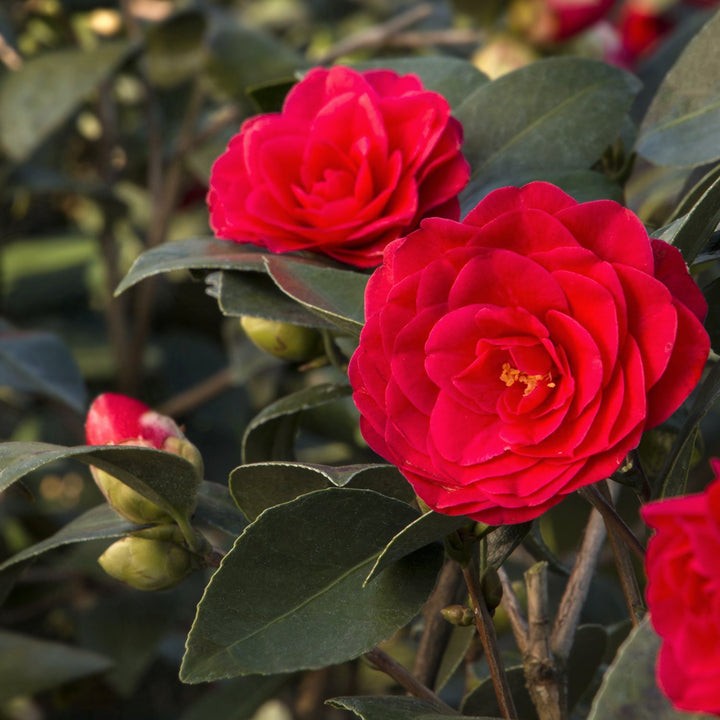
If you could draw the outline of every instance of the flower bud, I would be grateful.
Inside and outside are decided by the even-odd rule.
[[[503,588],[497,570],[491,567],[484,572],[480,583],[482,593],[488,608],[491,612],[498,607],[502,599],[503,593]]]
[[[153,448],[179,455],[193,464],[199,477],[203,478],[203,463],[199,451],[184,436],[177,424],[170,418],[155,412],[141,402],[123,395],[107,393],[96,398],[89,410],[86,422],[86,436],[88,444],[126,445]],[[123,517],[138,524],[173,522],[166,511],[118,479],[98,468],[91,467],[93,478],[110,505]]]
[[[441,613],[444,619],[450,623],[457,626],[466,627],[472,625],[474,622],[474,615],[472,609],[466,606],[458,605],[451,605],[442,609]]]
[[[538,58],[538,54],[531,46],[509,34],[499,34],[492,37],[478,50],[472,55],[471,62],[492,80],[534,62]]]
[[[178,584],[194,569],[193,556],[188,550],[172,541],[148,538],[137,535],[129,535],[112,544],[99,558],[98,562],[109,575],[139,590],[159,590],[171,588]]]
[[[522,35],[532,42],[540,44],[559,42],[579,33],[603,18],[611,10],[615,0],[514,0],[510,7],[509,22],[511,30]]]
[[[240,322],[249,339],[259,348],[278,358],[296,362],[307,361],[319,355],[322,351],[322,341],[320,333],[314,329],[256,317],[243,316]]]

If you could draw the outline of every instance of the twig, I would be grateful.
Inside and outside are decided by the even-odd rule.
[[[531,567],[525,574],[528,610],[528,629],[526,650],[523,655],[524,668],[527,686],[541,720],[565,720],[567,716],[567,679],[563,661],[552,652],[549,628],[547,574],[548,562],[542,561]]]
[[[580,489],[578,493],[592,504],[595,509],[602,515],[606,522],[612,525],[619,535],[625,542],[633,553],[642,561],[644,561],[645,553],[645,549],[632,531],[618,514],[613,505],[600,493],[596,487],[591,485]]]
[[[493,623],[477,579],[472,570],[472,563],[462,568],[463,573],[473,607],[475,622],[484,650],[502,717],[508,719],[517,719],[517,714],[499,649]]]
[[[172,397],[158,407],[156,412],[173,417],[182,416],[233,386],[234,382],[234,374],[231,368],[226,367],[187,390]]]
[[[528,641],[528,623],[524,615],[517,596],[514,591],[508,575],[504,568],[500,566],[497,570],[503,589],[503,593],[501,604],[507,614],[512,631],[519,649],[522,654],[526,653]]]
[[[14,48],[10,45],[2,34],[0,34],[0,60],[9,70],[14,71],[20,70],[23,64],[23,59]]]
[[[597,511],[593,510],[587,524],[582,544],[563,595],[551,635],[551,648],[554,656],[564,661],[569,655],[580,616],[581,610],[586,598],[602,544],[606,536],[605,524],[602,516]]]
[[[434,687],[443,654],[452,631],[452,626],[446,621],[439,612],[445,607],[458,601],[458,591],[462,587],[461,572],[458,564],[452,560],[448,560],[443,567],[436,586],[426,604],[423,613],[425,620],[425,627],[418,648],[413,673],[421,683],[429,687]]]
[[[435,46],[478,45],[487,37],[485,33],[475,30],[451,28],[442,30],[407,32],[400,33],[388,38],[384,44],[389,47],[420,48]]]
[[[403,666],[378,647],[368,652],[363,656],[377,668],[392,678],[408,691],[411,695],[428,700],[433,703],[446,714],[459,715],[457,711],[445,703],[431,690],[419,681]]]
[[[387,43],[390,38],[403,30],[428,17],[432,14],[432,5],[428,3],[422,3],[398,15],[386,22],[363,30],[353,34],[337,43],[322,55],[318,62],[322,64],[328,64],[347,54],[363,49],[377,48]]]
[[[614,526],[605,521],[606,527],[611,544],[619,577],[621,581],[623,592],[629,611],[633,626],[637,626],[642,618],[644,611],[643,597],[638,585],[637,578],[628,547],[619,536]],[[612,492],[606,480],[604,483],[598,483],[598,488],[609,504],[613,504]]]

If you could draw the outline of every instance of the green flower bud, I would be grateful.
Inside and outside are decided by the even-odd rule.
[[[322,341],[320,333],[314,329],[256,317],[243,316],[240,322],[249,339],[259,348],[278,358],[295,362],[307,361],[319,355],[322,351]]]
[[[99,557],[98,562],[109,575],[139,590],[161,590],[171,588],[178,584],[193,570],[195,565],[193,555],[182,546],[170,541],[143,537],[136,535],[129,535],[114,543]]]
[[[451,605],[442,609],[441,613],[444,619],[450,623],[457,626],[466,627],[472,625],[474,622],[474,615],[472,609],[466,606],[458,605]]]
[[[204,466],[202,457],[196,446],[183,437],[168,436],[165,440],[162,447],[163,450],[180,456],[187,460],[195,467],[198,477],[202,480],[204,477]]]
[[[481,580],[481,589],[488,608],[491,612],[498,607],[502,599],[503,593],[503,588],[497,570],[491,567],[485,571]]]

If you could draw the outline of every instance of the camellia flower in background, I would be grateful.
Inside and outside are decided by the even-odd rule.
[[[429,215],[458,219],[460,210],[457,195],[467,182],[470,168],[461,153],[462,127],[451,115],[448,103],[440,94],[425,90],[416,75],[401,76],[390,70],[359,72],[342,66],[312,69],[288,94],[281,113],[262,114],[246,121],[212,168],[208,198],[211,226],[219,238],[259,245],[273,252],[311,250],[359,267],[373,267],[381,263],[383,247],[394,239],[416,228],[421,218]]]
[[[541,44],[560,42],[578,34],[603,18],[612,10],[617,0],[513,0],[510,6],[510,27],[533,42]]]
[[[153,411],[150,407],[135,399],[121,394],[105,393],[96,398],[89,409],[86,421],[86,439],[89,445],[128,445],[152,448],[173,453],[183,457],[194,465],[201,479],[203,475],[203,463],[199,451],[187,440],[173,419]],[[172,521],[169,515],[161,508],[122,482],[96,467],[91,468],[94,479],[110,505],[125,518],[137,523],[163,523]]]
[[[649,542],[646,560],[648,584],[646,593],[651,623],[662,639],[657,666],[658,684],[677,709],[720,715],[720,556],[720,474],[720,461],[714,459],[712,463],[716,478],[703,493],[651,502],[642,508],[642,516],[646,523],[657,531]]]
[[[492,525],[531,520],[576,489],[609,476],[639,442],[642,431],[663,421],[682,403],[698,381],[709,351],[709,339],[701,323],[707,307],[678,250],[660,240],[650,240],[638,218],[612,200],[579,203],[550,183],[532,183],[522,188],[506,187],[489,194],[462,222],[427,218],[419,230],[387,247],[383,264],[370,278],[365,297],[366,323],[349,369],[364,436],[371,448],[398,466],[426,504],[438,512],[469,516]]]

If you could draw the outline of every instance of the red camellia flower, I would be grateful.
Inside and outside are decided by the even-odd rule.
[[[653,502],[643,507],[642,515],[647,524],[657,531],[649,543],[646,559],[648,583],[646,595],[652,624],[663,640],[657,662],[657,677],[659,685],[677,709],[720,715],[720,562],[720,479],[720,460],[713,463],[716,479],[703,493]]]
[[[398,466],[430,508],[451,515],[464,514],[490,524],[514,523],[534,518],[574,490],[612,474],[639,441],[642,431],[665,420],[683,401],[698,381],[709,350],[709,339],[701,323],[707,307],[678,250],[661,241],[650,239],[637,217],[617,203],[603,200],[579,204],[552,184],[535,182],[522,188],[506,187],[487,195],[462,223],[436,218],[424,220],[419,230],[387,246],[383,264],[370,278],[365,297],[366,323],[349,370],[364,437],[374,450]]]
[[[131,441],[141,441],[135,444],[162,449],[168,437],[182,438],[183,434],[171,418],[159,414],[138,400],[121,394],[105,393],[96,398],[89,409],[86,421],[86,440],[91,445],[119,444]]]
[[[262,114],[246,121],[212,168],[208,198],[211,226],[219,238],[256,244],[273,252],[312,250],[362,268],[379,265],[385,244],[416,228],[424,216],[459,218],[458,192],[466,185],[470,168],[460,152],[463,131],[458,121],[451,117],[448,102],[439,94],[424,90],[419,77],[383,70],[360,72],[340,66],[330,69],[314,68],[288,94],[281,113]]]

